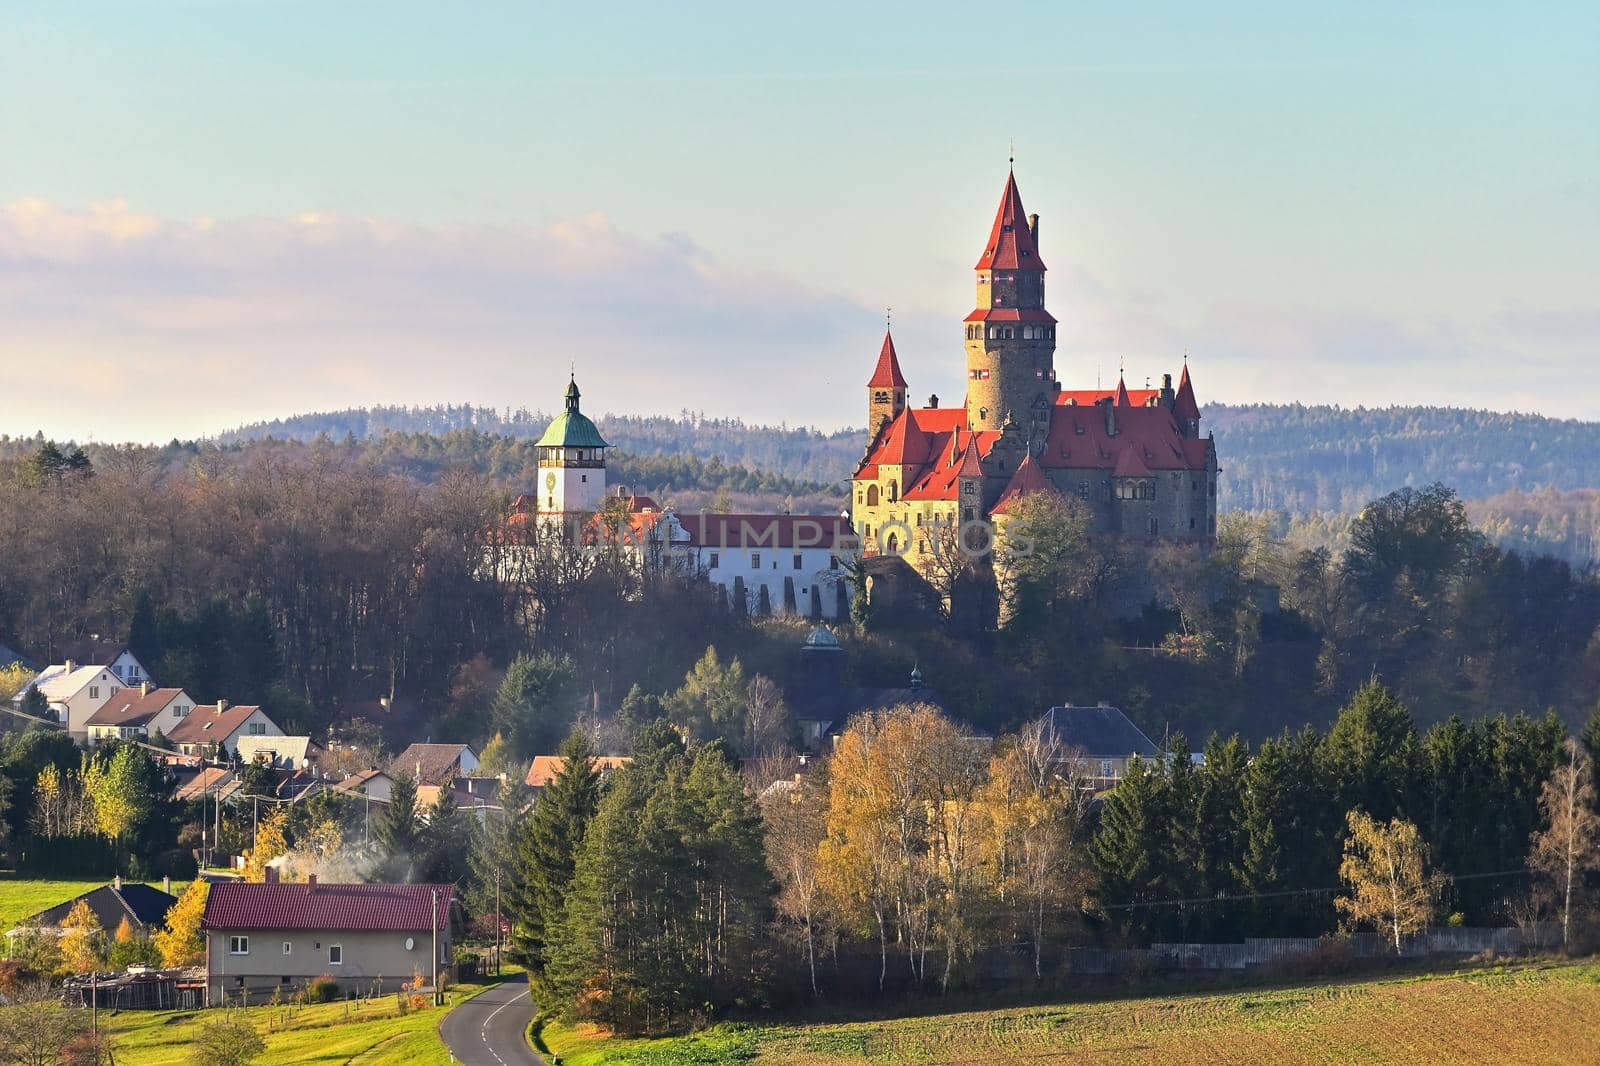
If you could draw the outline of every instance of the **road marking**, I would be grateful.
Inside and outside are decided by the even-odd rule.
[[[507,1007],[512,1005],[525,995],[531,995],[531,987],[502,1004],[487,1016],[480,1030],[480,1037],[490,1053],[501,1066],[510,1066],[500,1055],[489,1041],[488,1029],[490,1024],[497,1015]]]

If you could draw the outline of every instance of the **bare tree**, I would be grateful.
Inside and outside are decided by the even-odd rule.
[[[817,977],[816,950],[821,888],[819,848],[826,834],[827,822],[827,796],[825,764],[792,782],[790,787],[769,788],[762,797],[761,804],[766,830],[766,848],[768,863],[780,887],[777,903],[779,914],[798,924],[803,934],[811,988],[814,997],[820,995]]]
[[[1548,879],[1560,901],[1563,948],[1569,943],[1574,890],[1582,887],[1583,873],[1600,868],[1600,818],[1595,812],[1591,762],[1578,742],[1569,738],[1565,744],[1567,759],[1557,767],[1544,785],[1539,802],[1547,827],[1533,835],[1529,866]]]

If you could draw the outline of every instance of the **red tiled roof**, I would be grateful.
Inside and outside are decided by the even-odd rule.
[[[251,715],[261,709],[255,705],[230,705],[219,713],[215,704],[200,704],[188,715],[175,724],[168,738],[171,742],[193,744],[213,743],[231,736]]]
[[[218,882],[210,887],[201,928],[210,931],[257,930],[356,931],[417,931],[433,929],[433,899],[437,891],[437,928],[446,929],[455,886],[448,884],[281,884]]]
[[[1118,407],[1128,407],[1132,405],[1128,390],[1123,379],[1119,376],[1115,402]]]
[[[900,465],[925,463],[930,458],[926,436],[915,423],[914,416],[907,410],[900,413],[885,429],[881,444],[873,456],[873,461],[880,465]]]
[[[848,517],[833,515],[705,514],[677,516],[679,523],[689,535],[691,546],[710,548],[773,549],[784,548],[834,548],[853,534]]]
[[[1044,309],[1007,308],[996,308],[984,309],[980,308],[972,312],[965,318],[965,322],[984,321],[1007,321],[1057,323],[1056,318]]]
[[[524,782],[528,787],[539,788],[546,787],[561,771],[565,766],[566,760],[564,756],[556,755],[540,755],[533,758]],[[633,761],[629,756],[597,756],[592,759],[592,764],[604,774],[622,767]]]
[[[986,249],[974,269],[1022,269],[1042,271],[1046,269],[1039,255],[1015,181],[1014,173],[1009,173]]]
[[[156,688],[143,695],[138,687],[120,689],[104,704],[91,715],[86,724],[98,726],[119,726],[142,725],[157,715],[183,691],[176,688]]]
[[[1063,390],[1056,395],[1054,403],[1060,406],[1090,407],[1102,400],[1115,400],[1117,395],[1115,390],[1094,389],[1090,390]],[[1160,392],[1156,389],[1128,389],[1129,401],[1136,407],[1153,406],[1159,402]]]
[[[1029,453],[1018,467],[1012,478],[992,509],[993,514],[1007,514],[1014,504],[1024,496],[1041,492],[1052,492],[1056,491],[1040,467]]]
[[[984,475],[980,458],[989,452],[1000,435],[999,431],[985,431],[976,433],[967,432],[963,438],[965,442],[958,462],[943,462],[932,467],[909,485],[903,495],[903,499],[915,501],[938,500],[955,500],[959,495],[959,485],[962,478],[980,478]],[[942,445],[946,454],[952,449],[947,442]],[[948,435],[940,440],[948,441]]]
[[[905,388],[907,383],[901,372],[891,334],[887,329],[873,375],[867,384],[869,388]]]
[[[1124,446],[1118,456],[1113,472],[1113,477],[1146,478],[1153,476],[1151,471],[1135,445],[1130,444]]]

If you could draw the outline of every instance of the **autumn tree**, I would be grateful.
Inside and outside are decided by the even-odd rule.
[[[197,877],[184,890],[166,915],[164,927],[155,931],[150,938],[160,954],[163,965],[169,967],[182,967],[197,964],[204,959],[204,942],[201,929],[209,887],[205,880]]]
[[[61,949],[65,966],[73,973],[86,973],[98,968],[104,953],[105,932],[99,920],[84,900],[78,899],[62,922]]]
[[[817,974],[818,925],[822,917],[820,847],[827,833],[828,790],[826,761],[794,782],[790,788],[771,788],[762,794],[761,807],[765,830],[767,863],[780,888],[776,901],[779,915],[800,929],[804,944],[812,996],[820,996]]]
[[[1569,943],[1574,890],[1583,890],[1584,874],[1600,868],[1600,817],[1595,810],[1595,792],[1590,758],[1579,743],[1569,739],[1565,745],[1566,757],[1544,784],[1539,804],[1546,824],[1534,837],[1528,865],[1547,879],[1558,900],[1562,916],[1563,946]]]
[[[267,868],[274,861],[285,855],[289,850],[285,830],[288,813],[282,808],[275,807],[260,819],[256,830],[254,843],[245,855],[244,879],[249,882],[260,883],[265,881]]]
[[[1435,913],[1444,878],[1427,870],[1427,848],[1414,824],[1395,817],[1385,825],[1354,809],[1347,816],[1348,834],[1340,874],[1351,894],[1335,899],[1336,906],[1351,926],[1370,925],[1391,940],[1397,955],[1401,952],[1404,940],[1426,929]]]

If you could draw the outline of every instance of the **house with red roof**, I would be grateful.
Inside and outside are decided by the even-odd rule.
[[[87,740],[91,747],[115,739],[146,739],[159,733],[169,737],[174,728],[195,709],[195,701],[179,688],[158,688],[145,681],[134,686],[119,690],[87,719]]]
[[[206,943],[207,1004],[211,1006],[264,1003],[277,991],[286,996],[322,975],[332,976],[342,992],[380,993],[397,990],[420,974],[431,985],[436,959],[441,977],[448,977],[452,954],[454,886],[449,884],[323,884],[313,876],[303,883],[279,883],[270,868],[267,883],[216,882],[210,888],[201,924]]]
[[[1055,366],[1057,320],[1045,309],[1045,266],[1040,250],[1038,215],[1026,214],[1013,171],[1008,175],[987,242],[975,266],[977,307],[964,321],[967,391],[962,404],[943,408],[934,396],[921,408],[907,404],[908,385],[891,335],[887,331],[867,386],[869,441],[852,479],[851,515],[866,555],[900,558],[918,572],[957,539],[953,531],[998,518],[999,531],[1029,496],[1052,494],[1088,510],[1098,531],[1130,537],[1208,543],[1215,539],[1218,463],[1214,441],[1200,432],[1201,413],[1186,362],[1175,387],[1171,374],[1162,374],[1160,388],[1130,389],[1120,377],[1114,389],[1062,388]],[[993,537],[960,535],[960,540],[992,544]]]
[[[225,744],[230,754],[236,753],[238,739],[242,737],[283,737],[283,730],[272,721],[258,705],[233,705],[222,699],[213,704],[201,704],[177,720],[166,734],[167,739],[184,755],[204,754]]]

